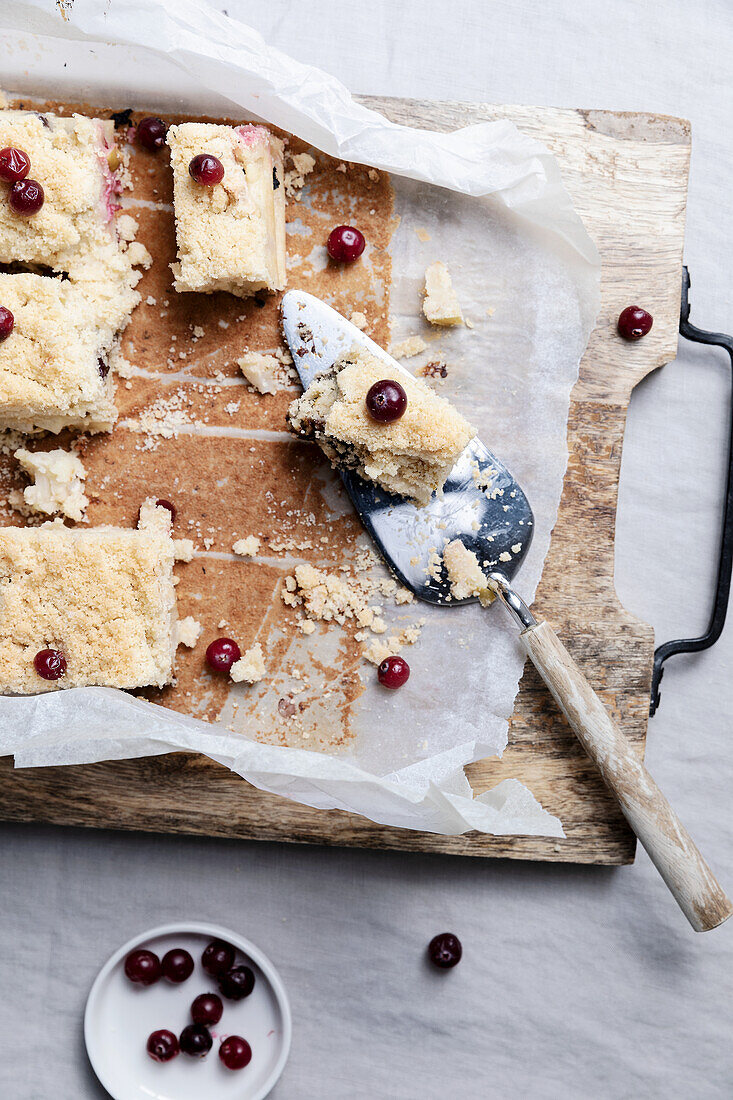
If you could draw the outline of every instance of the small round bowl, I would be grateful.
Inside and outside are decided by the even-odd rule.
[[[98,1079],[115,1100],[263,1100],[278,1081],[288,1057],[292,1030],[291,1013],[284,985],[272,963],[256,946],[240,935],[222,927],[199,922],[162,925],[136,936],[117,950],[98,973],[88,998],[83,1022],[87,1054]],[[214,1042],[207,1058],[200,1060],[181,1053],[169,1063],[155,1063],[145,1051],[149,1033],[165,1027],[178,1035],[191,1020],[190,1004],[200,992],[218,992],[217,982],[204,972],[199,961],[204,948],[211,939],[223,939],[237,949],[236,964],[243,961],[252,967],[256,979],[253,993],[239,1003],[223,998],[224,1010],[220,1023],[210,1028]],[[147,947],[161,957],[173,946],[188,949],[195,961],[194,973],[186,982],[176,985],[163,978],[149,988],[133,984],[124,976],[124,960],[131,949]],[[218,1058],[219,1042],[229,1034],[242,1035],[252,1046],[252,1062],[241,1071],[229,1071]]]

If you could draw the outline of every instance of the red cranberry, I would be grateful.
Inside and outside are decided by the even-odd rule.
[[[623,338],[633,341],[642,338],[651,330],[653,323],[653,317],[645,310],[637,306],[629,306],[622,311],[618,319],[617,327],[620,334]]]
[[[158,1062],[164,1063],[170,1061],[179,1054],[180,1050],[179,1042],[177,1036],[172,1032],[166,1029],[161,1029],[151,1033],[147,1041],[146,1051],[152,1059]]]
[[[407,396],[402,386],[396,381],[386,379],[375,382],[371,387],[366,396],[366,405],[369,415],[375,420],[381,423],[390,423],[399,419],[404,415],[407,405]]]
[[[37,673],[43,678],[50,681],[58,680],[65,674],[67,667],[66,659],[62,653],[55,649],[48,648],[40,651],[34,656],[34,666]]]
[[[184,949],[176,948],[168,951],[163,957],[161,964],[162,974],[169,981],[175,984],[179,984],[187,980],[193,972],[194,962],[189,952]]]
[[[42,186],[36,181],[32,179],[22,179],[13,184],[10,190],[9,201],[11,208],[18,214],[26,216],[37,213],[42,207],[44,200],[44,192]]]
[[[234,663],[240,659],[241,655],[240,649],[236,642],[230,638],[222,637],[211,642],[206,651],[206,661],[211,670],[228,673]]]
[[[6,340],[12,333],[14,326],[14,316],[12,312],[5,307],[0,306],[0,342]]]
[[[161,964],[157,955],[146,949],[136,949],[129,953],[125,959],[124,968],[125,975],[133,983],[149,986],[157,982],[161,976]]]
[[[217,939],[210,942],[204,950],[201,960],[203,969],[211,976],[216,977],[232,968],[235,958],[235,950],[233,946],[221,940]]]
[[[175,507],[170,501],[160,498],[155,501],[156,506],[168,510],[171,516],[171,522],[174,522],[177,514],[177,511]]]
[[[167,128],[164,122],[160,118],[149,116],[142,119],[137,125],[135,136],[137,142],[143,147],[151,152],[156,152],[165,144]]]
[[[231,969],[219,977],[219,989],[223,996],[229,999],[237,1001],[246,998],[251,994],[255,984],[255,976],[251,968],[241,965]]]
[[[431,962],[437,967],[443,969],[452,968],[458,964],[462,956],[462,946],[460,940],[454,935],[450,933],[442,933],[432,939],[428,947],[428,954]]]
[[[0,180],[9,183],[14,183],[25,178],[30,170],[30,159],[24,151],[11,147],[7,147],[0,150]]]
[[[410,669],[408,664],[401,656],[389,656],[378,665],[378,680],[382,686],[392,689],[396,689],[401,687],[408,681],[410,674]]]
[[[239,1070],[246,1067],[250,1063],[252,1056],[252,1051],[249,1043],[240,1036],[233,1035],[227,1037],[219,1047],[219,1058],[226,1067],[231,1070]]]
[[[224,176],[224,166],[218,158],[209,154],[199,154],[191,160],[189,167],[189,173],[195,182],[201,185],[212,186],[220,183]]]
[[[180,1049],[185,1053],[193,1057],[203,1058],[209,1052],[212,1046],[212,1038],[210,1033],[207,1028],[199,1024],[189,1024],[182,1031],[180,1037]]]
[[[329,235],[327,242],[327,250],[330,257],[337,262],[350,263],[359,258],[363,252],[366,244],[363,234],[354,227],[342,225],[334,228]]]
[[[207,1025],[214,1025],[218,1023],[221,1018],[223,1011],[223,1004],[221,998],[217,995],[213,993],[203,993],[195,998],[191,1006],[191,1015],[194,1022],[198,1024]]]

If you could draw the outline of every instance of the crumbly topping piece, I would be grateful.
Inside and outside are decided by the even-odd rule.
[[[252,684],[261,681],[264,677],[266,670],[261,644],[258,642],[246,651],[238,661],[233,664],[230,671],[231,680],[235,682],[244,682]]]
[[[236,360],[238,367],[248,383],[254,387],[260,394],[272,394],[290,387],[290,370],[280,359],[272,355],[256,352],[246,352],[243,356]]]
[[[300,193],[305,184],[305,177],[313,171],[316,163],[315,158],[306,152],[292,156],[293,167],[286,172],[284,178],[286,196],[300,202],[301,195]]]
[[[397,359],[404,359],[413,357],[420,354],[427,349],[427,343],[420,335],[413,335],[393,345],[390,349],[390,354]]]
[[[376,482],[391,492],[412,498],[421,506],[429,501],[433,492],[440,490],[456,461],[474,434],[469,424],[448,401],[438,396],[423,382],[390,365],[362,348],[355,347],[328,372],[318,376],[302,396],[291,404],[288,415],[290,426],[297,435],[316,440],[334,465],[355,469],[364,477]],[[388,424],[379,424],[368,415],[365,402],[366,394],[374,382],[384,378],[397,380],[406,392],[408,409],[400,419]]]
[[[366,329],[368,325],[368,320],[365,314],[360,311],[355,311],[351,313],[349,320],[351,324],[352,324],[357,328],[362,331]]]
[[[495,594],[480,566],[475,553],[468,549],[461,540],[455,539],[447,544],[443,551],[443,560],[451,587],[451,595],[458,600],[478,597],[482,605],[486,606],[494,600]]]
[[[195,647],[199,639],[203,629],[201,623],[191,616],[187,616],[177,621],[175,633],[177,645],[184,645],[191,648]]]
[[[425,297],[423,305],[423,312],[427,320],[433,325],[452,326],[463,324],[462,312],[446,265],[438,260],[428,267],[425,273]]]
[[[235,554],[245,557],[253,557],[260,551],[260,540],[254,534],[238,540],[233,544],[232,549]]]
[[[105,526],[88,529],[69,529],[59,521],[36,528],[0,528],[0,692],[27,694],[85,685],[103,685],[129,689],[151,685],[162,687],[172,679],[175,602],[172,539],[156,530],[128,530]],[[67,673],[57,681],[43,680],[32,666],[35,655],[44,648],[60,649],[67,661]]]
[[[262,126],[246,125],[235,128],[207,123],[183,123],[168,130],[167,141],[170,148],[173,173],[178,262],[172,265],[176,290],[207,292],[225,290],[242,297],[250,296],[259,290],[280,290],[286,286],[285,204],[282,142]],[[218,157],[224,168],[224,178],[213,187],[199,185],[190,177],[188,169],[191,159],[202,152]]]
[[[350,619],[360,627],[368,628],[375,633],[384,633],[386,625],[376,609],[369,606],[369,598],[366,585],[359,585],[348,581],[344,576],[334,573],[328,573],[309,564],[297,565],[293,576],[285,578],[285,587],[281,593],[284,602],[291,607],[302,606],[307,616],[315,620],[343,624]]]
[[[189,562],[193,559],[194,553],[194,542],[189,538],[173,539],[175,561]]]
[[[62,449],[34,453],[22,448],[15,452],[15,457],[34,482],[21,492],[17,490],[10,494],[11,504],[16,507],[15,494],[30,511],[48,515],[61,514],[74,521],[81,521],[89,501],[84,492],[86,471],[82,462],[76,454]]]

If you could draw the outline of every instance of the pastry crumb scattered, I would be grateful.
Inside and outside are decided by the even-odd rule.
[[[463,318],[458,299],[453,288],[451,279],[447,266],[440,261],[436,261],[428,267],[425,273],[425,281],[423,311],[426,318],[431,324],[445,326],[455,326],[463,323]]]

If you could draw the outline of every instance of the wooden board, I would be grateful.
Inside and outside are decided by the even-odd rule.
[[[559,158],[564,179],[603,259],[601,311],[582,364],[569,416],[569,462],[561,508],[535,607],[554,624],[629,737],[644,751],[653,645],[653,631],[621,608],[612,585],[617,489],[626,412],[634,384],[676,355],[685,205],[690,146],[688,122],[654,115],[540,108],[500,108],[372,98],[365,102],[397,121],[446,130],[484,119],[506,117],[547,144]],[[534,838],[444,837],[383,827],[346,813],[318,811],[262,793],[207,759],[182,754],[81,767],[13,772],[11,760],[1,760],[0,815],[3,819],[420,851],[609,864],[633,861],[635,840],[531,667],[524,674],[511,725],[509,746],[502,760],[485,760],[469,768],[471,783],[480,792],[512,774],[525,781],[548,810],[562,818],[566,840]],[[627,345],[615,333],[615,318],[630,303],[643,304],[655,317],[653,332],[639,344]]]

